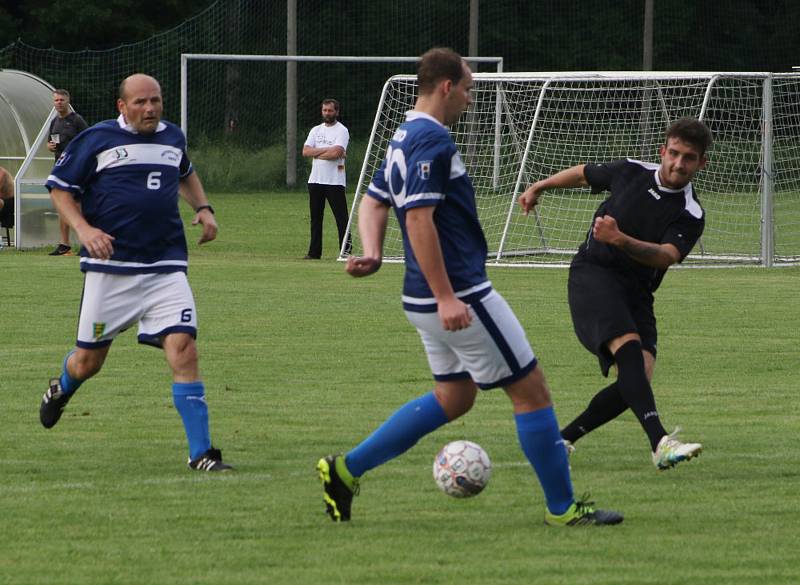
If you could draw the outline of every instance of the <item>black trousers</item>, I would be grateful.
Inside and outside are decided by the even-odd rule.
[[[314,258],[320,258],[322,254],[322,243],[325,202],[327,200],[336,221],[339,239],[339,251],[344,241],[348,220],[348,212],[344,186],[308,183],[310,219],[310,240],[308,255]],[[348,235],[345,253],[349,254],[352,246],[350,237]]]

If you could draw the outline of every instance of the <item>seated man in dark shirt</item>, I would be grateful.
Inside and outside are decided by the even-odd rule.
[[[0,227],[5,228],[12,228],[14,225],[14,183],[13,178],[9,172],[4,168],[0,166]],[[0,248],[4,243],[0,238]],[[10,245],[10,240],[5,243]]]

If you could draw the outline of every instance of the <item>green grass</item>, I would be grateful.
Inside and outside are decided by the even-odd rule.
[[[419,339],[403,316],[399,300],[402,266],[388,265],[370,279],[353,281],[333,259],[336,246],[332,216],[326,218],[325,260],[304,262],[308,228],[306,194],[212,195],[221,227],[219,241],[198,249],[191,227],[191,280],[200,313],[199,345],[215,443],[239,471],[223,477],[200,476],[185,469],[186,446],[178,416],[172,407],[168,369],[159,351],[136,344],[133,330],[116,340],[104,371],[83,386],[56,428],[46,431],[38,423],[39,398],[73,341],[82,281],[75,258],[52,258],[42,251],[0,251],[4,289],[3,344],[0,350],[0,584],[439,584],[788,584],[800,581],[795,520],[800,463],[797,451],[798,268],[675,270],[668,275],[656,301],[661,335],[655,390],[666,425],[683,425],[685,438],[705,443],[701,458],[660,474],[651,465],[645,436],[629,413],[580,442],[572,461],[575,490],[626,514],[624,525],[602,529],[556,530],[542,526],[543,496],[517,444],[509,402],[500,391],[484,392],[468,416],[424,439],[408,453],[365,477],[350,525],[335,525],[326,518],[313,466],[320,455],[351,448],[399,405],[432,387]],[[579,412],[603,382],[592,357],[581,348],[572,333],[566,301],[566,270],[493,268],[489,275],[522,320],[551,385],[562,424]],[[450,499],[438,491],[431,477],[432,457],[443,443],[465,437],[484,445],[495,463],[492,481],[485,492],[471,500]]]

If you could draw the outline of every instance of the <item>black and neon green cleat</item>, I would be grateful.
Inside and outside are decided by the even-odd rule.
[[[339,471],[344,467],[345,471],[343,455],[329,455],[319,460],[317,468],[323,488],[323,499],[326,505],[326,511],[334,522],[350,521],[352,498],[359,493],[358,478],[343,478]],[[337,471],[337,461],[339,466]]]
[[[621,523],[624,519],[622,515],[616,512],[608,510],[602,510],[593,508],[594,502],[586,501],[588,494],[581,500],[575,501],[564,514],[556,515],[546,511],[544,521],[546,525],[559,527],[593,525],[613,525]]]

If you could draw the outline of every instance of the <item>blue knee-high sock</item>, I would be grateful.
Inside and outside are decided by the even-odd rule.
[[[70,376],[67,369],[67,362],[69,358],[76,350],[72,350],[64,357],[62,368],[62,373],[60,377],[60,385],[63,392],[68,395],[73,394],[80,386],[83,382],[83,380],[78,380]]]
[[[352,476],[359,477],[367,471],[401,454],[417,443],[419,439],[448,422],[447,416],[432,392],[407,403],[401,407],[377,429],[359,445],[345,455],[345,463]]]
[[[204,385],[202,381],[187,383],[173,383],[172,387],[173,399],[174,404],[182,419],[189,445],[190,460],[197,459],[211,447],[208,412],[204,391]]]
[[[551,406],[532,412],[515,415],[518,437],[524,453],[536,472],[544,492],[548,509],[552,514],[562,514],[567,510],[574,500],[567,456],[553,407]]]

